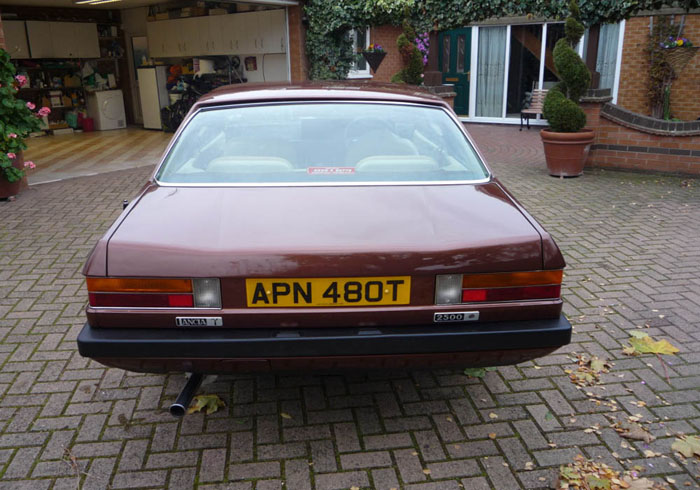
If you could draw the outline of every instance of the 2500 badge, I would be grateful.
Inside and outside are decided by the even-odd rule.
[[[318,278],[247,278],[246,283],[247,305],[251,307],[314,307],[347,306],[400,305],[410,304],[410,276],[395,276],[391,277]]]

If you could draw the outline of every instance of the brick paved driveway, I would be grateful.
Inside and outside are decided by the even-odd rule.
[[[700,423],[700,182],[678,178],[596,171],[574,180],[552,179],[544,173],[537,131],[518,133],[516,128],[473,126],[472,130],[505,183],[557,239],[569,262],[565,282],[565,310],[576,328],[572,345],[546,358],[488,373],[483,380],[470,378],[455,370],[316,376],[241,376],[221,378],[203,389],[221,395],[228,408],[211,416],[193,415],[177,422],[165,410],[185,381],[182,376],[139,375],[106,368],[78,356],[74,341],[83,323],[84,289],[80,269],[91,246],[120,212],[122,199],[134,196],[148,172],[144,168],[32,187],[13,202],[0,202],[0,489],[83,488],[155,488],[308,489],[375,488],[458,489],[548,487],[558,466],[580,453],[618,467],[644,466],[646,474],[673,478],[676,488],[697,487],[698,460],[685,462],[669,450],[675,433],[698,434]],[[668,361],[668,382],[656,357],[629,358],[621,353],[630,329],[647,326],[651,336],[668,339],[682,350]],[[578,390],[563,371],[574,366],[574,352],[600,356],[616,363],[600,386]],[[658,439],[650,445],[621,439],[605,418],[613,399],[625,414],[640,414]],[[586,391],[605,401],[595,404]]]

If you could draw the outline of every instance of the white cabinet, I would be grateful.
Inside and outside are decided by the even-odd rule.
[[[286,53],[286,17],[284,8],[226,15],[185,18],[151,22],[147,23],[147,33],[150,57],[157,58],[203,56],[208,55]]]
[[[78,57],[83,59],[90,58],[98,58],[101,56],[98,36],[97,25],[93,23],[74,23],[74,37],[77,48]]]
[[[31,57],[34,58],[53,58],[53,44],[51,35],[50,24],[49,22],[39,21],[26,21],[26,26],[30,49]]]
[[[30,50],[32,58],[96,58],[100,56],[99,42],[96,23],[27,21],[26,26]]]
[[[276,9],[256,12],[259,16],[258,21],[260,44],[261,53],[282,53],[286,52],[286,18],[284,9]]]
[[[5,43],[6,49],[12,59],[25,59],[30,57],[29,45],[27,39],[27,35],[25,23],[24,21],[5,21],[2,23],[5,36]]]

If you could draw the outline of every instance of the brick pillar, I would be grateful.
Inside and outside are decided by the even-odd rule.
[[[288,15],[289,44],[291,81],[295,83],[308,80],[308,62],[305,50],[305,28],[302,23],[303,9],[302,5],[287,7]]]
[[[580,104],[586,115],[587,121],[586,128],[593,130],[595,134],[593,143],[588,153],[586,161],[587,166],[592,165],[595,157],[596,145],[599,139],[599,131],[601,124],[601,110],[603,105],[611,101],[610,89],[592,89],[582,98]]]
[[[5,48],[5,42],[4,33],[2,25],[2,20],[1,11],[0,13],[0,48]]]

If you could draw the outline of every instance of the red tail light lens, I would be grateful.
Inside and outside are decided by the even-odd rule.
[[[560,285],[552,285],[550,286],[536,286],[509,288],[487,289],[471,289],[462,291],[462,302],[481,302],[510,301],[557,298],[560,296]]]
[[[442,275],[436,276],[436,287],[435,304],[441,305],[467,303],[515,301],[546,299],[555,299],[560,297],[563,271],[558,270],[486,274]]]
[[[181,279],[149,278],[86,278],[90,306],[98,307],[165,308],[221,308],[221,296],[219,279],[213,278]]]

